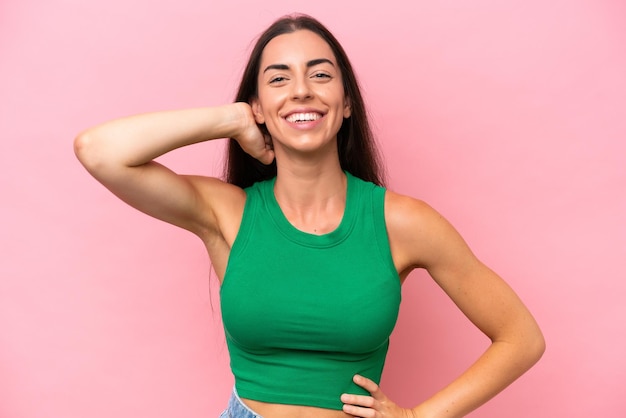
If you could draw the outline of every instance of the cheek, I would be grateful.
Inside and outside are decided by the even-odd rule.
[[[278,127],[279,120],[277,115],[276,118],[270,117],[266,117],[265,120],[264,125],[266,129],[268,134],[273,138],[278,138],[279,140],[281,136]]]
[[[276,92],[259,91],[258,106],[261,111],[266,118],[270,118],[276,115],[285,99],[284,94]]]

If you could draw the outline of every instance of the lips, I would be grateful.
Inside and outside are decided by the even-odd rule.
[[[288,123],[293,124],[301,124],[314,123],[319,120],[325,117],[326,113],[315,108],[311,107],[300,107],[298,108],[294,108],[287,112],[282,116]]]
[[[288,122],[293,123],[299,123],[315,121],[324,116],[320,113],[314,112],[299,112],[297,113],[291,113],[285,118]]]

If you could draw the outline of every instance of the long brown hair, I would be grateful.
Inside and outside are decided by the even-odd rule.
[[[257,98],[258,76],[261,58],[265,46],[275,37],[301,30],[308,30],[314,32],[326,41],[333,52],[342,75],[344,92],[351,105],[351,116],[344,120],[337,135],[338,151],[341,168],[359,178],[383,186],[384,182],[382,165],[368,120],[365,106],[355,74],[344,50],[332,33],[317,20],[307,15],[297,14],[282,17],[273,23],[258,39],[252,51],[238,90],[235,101],[251,103],[251,99]],[[256,182],[273,178],[276,174],[276,162],[266,165],[245,153],[236,140],[230,138],[224,169],[225,181],[245,188]],[[266,125],[259,125],[262,132],[267,133]]]

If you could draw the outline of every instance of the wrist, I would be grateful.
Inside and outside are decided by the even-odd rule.
[[[432,411],[429,412],[427,408],[422,404],[419,405],[407,411],[409,411],[409,417],[412,418],[436,418]]]
[[[207,108],[204,118],[206,133],[210,139],[225,138],[232,138],[236,139],[243,132],[247,117],[246,110],[247,103],[233,103]]]
[[[232,128],[233,129],[232,133],[229,137],[234,139],[238,139],[243,134],[249,130],[251,125],[256,126],[251,106],[245,102],[236,102],[230,105]]]

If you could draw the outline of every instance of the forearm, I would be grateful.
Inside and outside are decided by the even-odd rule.
[[[77,137],[75,144],[76,154],[84,164],[93,166],[104,163],[122,165],[130,167],[142,165],[174,149],[203,141],[234,136],[241,125],[244,113],[239,104],[231,104],[217,107],[180,110],[143,114],[110,121],[87,130]]]
[[[414,418],[453,418],[462,417],[474,410],[495,396],[535,364],[542,355],[544,348],[543,338],[540,332],[531,334],[528,339],[522,343],[517,344],[506,342],[494,342],[474,364],[450,384],[432,397],[413,409]]]

